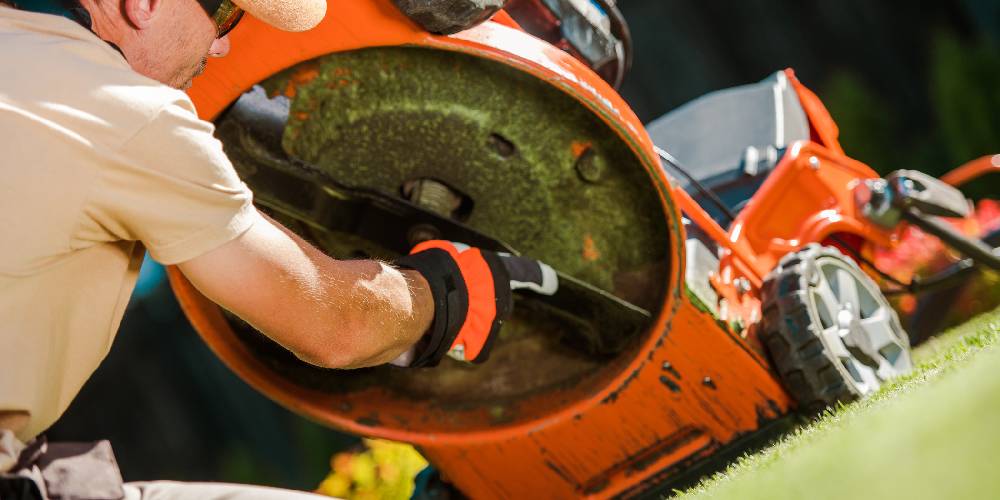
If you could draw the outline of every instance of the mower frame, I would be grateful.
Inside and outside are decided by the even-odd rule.
[[[463,53],[504,64],[544,81],[577,100],[621,137],[641,162],[660,198],[663,219],[670,230],[668,292],[636,354],[620,362],[620,372],[595,391],[567,391],[525,401],[525,406],[538,405],[531,418],[511,423],[491,422],[486,409],[469,431],[457,432],[413,422],[399,423],[378,416],[413,410],[411,402],[396,401],[375,389],[347,398],[299,386],[274,371],[236,337],[219,307],[200,294],[176,268],[169,268],[170,281],[187,316],[215,353],[250,385],[295,412],[346,432],[413,443],[461,491],[472,498],[592,498],[633,497],[676,483],[687,471],[761,437],[760,431],[784,427],[795,406],[774,371],[756,330],[761,321],[761,291],[765,278],[784,255],[815,242],[829,242],[832,236],[848,235],[861,252],[867,244],[893,246],[897,234],[868,222],[855,205],[852,190],[860,180],[879,177],[871,168],[846,156],[838,143],[836,126],[817,98],[787,71],[811,125],[811,140],[791,144],[773,172],[728,228],[720,227],[690,195],[669,180],[646,129],[620,96],[603,80],[572,56],[527,34],[503,11],[481,26],[447,37],[424,32],[386,1],[329,0],[330,16],[315,29],[303,34],[285,34],[249,18],[231,36],[235,51],[225,59],[214,60],[189,93],[203,119],[213,120],[255,84],[280,71],[329,53],[374,47],[411,46]],[[690,219],[721,248],[719,271],[704,278],[729,306],[723,311],[708,311],[693,298],[684,281],[686,235],[681,216]]]

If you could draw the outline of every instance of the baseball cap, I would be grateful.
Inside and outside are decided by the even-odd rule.
[[[320,23],[325,16],[327,7],[327,0],[230,0],[236,5],[252,16],[283,31],[299,32],[311,29]]]

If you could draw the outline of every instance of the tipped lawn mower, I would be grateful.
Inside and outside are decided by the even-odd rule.
[[[910,367],[909,340],[878,285],[889,286],[869,259],[874,247],[893,248],[901,229],[915,224],[970,258],[934,281],[973,268],[999,268],[997,251],[940,223],[938,217],[966,217],[970,206],[957,190],[917,172],[899,171],[885,178],[841,151],[835,125],[818,99],[787,70],[754,85],[709,94],[644,127],[614,89],[632,59],[627,27],[611,2],[512,0],[510,13],[498,9],[503,2],[457,0],[434,2],[330,0],[328,18],[312,32],[294,35],[277,32],[251,19],[231,35],[238,52],[212,64],[190,93],[203,117],[217,123],[217,134],[260,207],[336,258],[394,257],[422,239],[443,238],[538,257],[559,270],[574,295],[565,300],[520,299],[488,363],[472,366],[448,360],[438,368],[411,370],[388,367],[342,372],[308,366],[199,294],[175,269],[170,278],[186,313],[212,349],[249,384],[292,410],[346,432],[413,443],[457,490],[472,498],[633,497],[675,487],[788,425],[789,416],[862,397]]]

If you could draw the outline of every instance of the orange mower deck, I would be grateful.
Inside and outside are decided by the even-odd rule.
[[[287,69],[322,56],[381,47],[405,47],[457,53],[509,68],[569,97],[617,137],[640,167],[660,210],[655,216],[666,229],[658,244],[666,257],[662,299],[651,308],[655,316],[647,330],[619,354],[580,377],[524,394],[502,408],[475,400],[467,405],[443,405],[430,398],[372,384],[337,392],[299,384],[234,332],[233,321],[195,289],[176,268],[170,270],[170,280],[189,319],[214,352],[247,383],[289,409],[331,427],[356,434],[413,443],[460,491],[472,498],[604,498],[634,496],[676,480],[683,471],[791,414],[793,403],[774,372],[756,332],[761,319],[761,287],[765,277],[786,253],[837,234],[861,244],[892,245],[894,235],[867,222],[855,211],[851,190],[858,179],[878,177],[870,168],[845,156],[836,141],[837,129],[817,99],[788,73],[812,125],[812,140],[794,144],[751,202],[727,229],[718,224],[664,173],[652,142],[643,125],[618,94],[574,57],[523,32],[505,15],[454,36],[438,36],[424,32],[398,12],[389,0],[366,1],[330,0],[328,17],[318,28],[303,34],[283,34],[249,18],[232,34],[233,54],[212,62],[190,93],[204,119],[213,120],[253,85]],[[727,305],[724,311],[710,312],[694,298],[685,281],[685,231],[682,214],[722,248],[719,271],[707,279]],[[307,84],[316,77],[301,65],[284,95],[296,99],[296,84]],[[600,261],[600,251],[580,242],[580,255]],[[489,361],[517,365],[517,358]]]

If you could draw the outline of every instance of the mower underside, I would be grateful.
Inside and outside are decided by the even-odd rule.
[[[420,241],[459,234],[538,258],[581,283],[583,301],[556,304],[520,297],[487,362],[473,366],[447,359],[436,369],[375,368],[346,372],[320,369],[306,364],[203,297],[174,269],[170,275],[186,312],[212,349],[249,383],[287,407],[323,423],[353,433],[413,443],[462,493],[475,498],[604,498],[648,492],[679,479],[688,470],[788,416],[791,402],[762,354],[710,308],[698,305],[684,283],[685,231],[673,188],[640,121],[606,82],[572,56],[527,34],[503,18],[445,38],[418,30],[387,1],[365,2],[331,0],[331,11],[341,13],[301,37],[244,29],[247,50],[217,63],[191,92],[197,106],[217,123],[217,134],[244,181],[253,189],[257,206],[335,258],[392,258]],[[642,312],[642,321],[608,325],[601,304],[615,304],[608,310]]]
[[[280,138],[284,151],[350,187],[399,197],[484,232],[575,277],[649,310],[663,302],[669,271],[667,226],[653,182],[628,145],[579,102],[545,82],[504,65],[460,53],[409,47],[388,47],[333,54],[300,64],[260,83],[273,106],[286,106],[289,119]],[[236,333],[263,359],[270,360],[274,369],[301,386],[338,395],[376,386],[399,398],[429,402],[445,411],[486,409],[496,424],[520,420],[518,403],[527,396],[570,387],[593,387],[613,369],[615,356],[638,346],[627,330],[600,333],[609,338],[593,339],[560,312],[541,309],[526,301],[517,305],[514,317],[506,323],[488,364],[473,366],[449,360],[439,369],[413,371],[384,367],[352,372],[330,371],[308,366],[234,317],[228,317]],[[357,216],[324,209],[329,200],[299,177],[277,174],[247,146],[247,134],[229,114],[218,119],[219,135],[241,176],[254,191],[257,202],[278,219],[334,257],[392,259],[396,253],[354,232],[336,231],[328,227],[355,227],[365,221],[329,224],[329,218]],[[386,227],[384,231],[408,235],[410,245],[441,236],[432,226]],[[404,425],[412,416],[380,413],[376,418]]]

